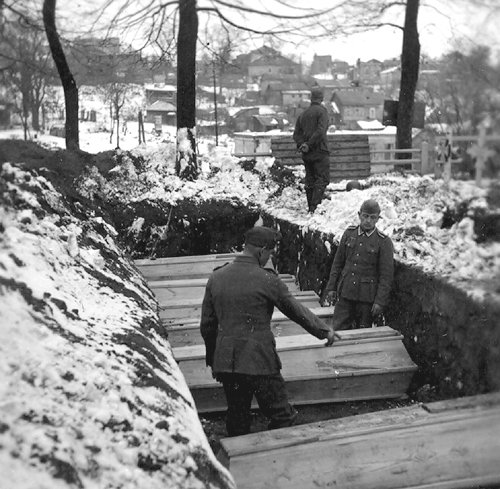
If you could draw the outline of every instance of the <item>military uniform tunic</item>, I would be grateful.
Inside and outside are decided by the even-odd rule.
[[[329,279],[325,291],[337,291],[337,298],[357,303],[371,304],[376,303],[383,307],[387,305],[392,284],[394,271],[393,246],[391,239],[376,228],[369,233],[364,232],[359,226],[349,226],[343,234],[333,262]],[[344,307],[341,303],[335,306],[340,310]],[[334,312],[334,325],[336,318]]]
[[[296,418],[297,412],[289,403],[284,380],[280,373],[281,363],[276,350],[276,342],[270,326],[273,311],[275,306],[288,317],[302,326],[310,333],[319,338],[326,338],[331,329],[292,296],[286,286],[273,270],[262,268],[257,259],[251,256],[242,255],[235,258],[234,262],[215,270],[208,281],[203,302],[200,329],[206,345],[206,363],[211,367],[216,379],[222,382],[227,402],[226,430],[230,437],[250,433],[251,417],[251,400],[255,396],[263,414],[269,418],[269,429],[291,426]]]
[[[241,255],[236,257],[233,263],[227,264],[214,271],[208,281],[202,306],[202,315],[200,329],[206,345],[206,363],[213,368],[214,373],[228,372],[255,375],[277,374],[281,368],[281,363],[277,354],[275,339],[270,326],[273,311],[275,306],[288,317],[299,324],[310,333],[320,339],[327,337],[330,330],[318,317],[296,300],[274,270],[262,268],[254,257]]]

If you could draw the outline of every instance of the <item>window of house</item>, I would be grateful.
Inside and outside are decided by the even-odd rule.
[[[376,118],[376,114],[375,109],[374,107],[370,107],[369,110],[369,117],[370,119],[374,119]]]

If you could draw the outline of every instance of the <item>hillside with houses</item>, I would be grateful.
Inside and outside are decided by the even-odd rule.
[[[264,132],[272,130],[286,130],[293,126],[297,117],[309,104],[310,88],[320,85],[325,91],[325,104],[329,112],[331,129],[344,130],[382,130],[384,120],[384,100],[397,100],[401,71],[399,59],[358,61],[353,65],[328,55],[315,55],[310,66],[299,63],[268,46],[264,46],[207,69],[206,64],[200,63],[197,75],[197,122],[200,134],[207,135],[241,132]],[[122,47],[118,39],[85,38],[70,52],[70,62],[79,90],[81,120],[94,122],[104,128],[111,128],[112,124],[109,107],[113,104],[120,107],[121,124],[137,120],[140,112],[145,121],[156,124],[157,129],[161,131],[161,125],[175,125],[177,92],[176,83],[176,67],[164,60],[140,57]],[[428,104],[421,122],[441,122],[442,130],[450,122],[435,117],[437,93],[432,94],[428,87],[439,84],[440,66],[437,61],[429,62],[423,61],[421,67],[419,99],[425,104],[425,95],[433,95],[435,108]],[[64,95],[56,80],[53,86],[49,86],[42,102],[40,128],[48,131],[53,126],[62,125],[64,116]],[[7,128],[20,122],[16,107],[16,100],[8,90],[0,94],[1,107],[0,128]]]

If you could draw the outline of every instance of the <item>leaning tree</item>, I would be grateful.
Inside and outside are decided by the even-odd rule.
[[[65,130],[66,148],[70,150],[79,150],[79,111],[78,88],[76,82],[68,64],[59,36],[56,24],[56,0],[44,0],[43,5],[43,20],[47,37],[54,62],[58,71],[61,81],[65,98],[65,105],[66,119]]]

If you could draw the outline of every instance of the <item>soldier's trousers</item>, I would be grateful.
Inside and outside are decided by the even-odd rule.
[[[297,412],[289,403],[284,380],[281,374],[267,376],[259,375],[249,375],[234,373],[217,374],[217,379],[222,382],[228,406],[226,418],[226,427],[228,436],[236,436],[250,433],[251,423],[251,404],[254,394],[262,412],[269,420],[268,428],[272,429],[291,426],[296,420]]]
[[[341,297],[335,305],[332,321],[335,330],[341,330],[371,327],[373,319],[371,313],[372,303],[351,300]]]
[[[305,173],[305,189],[308,202],[308,210],[313,212],[322,200],[324,195],[325,190],[329,183],[330,166],[328,154],[320,153],[309,160],[309,159],[304,158]]]

